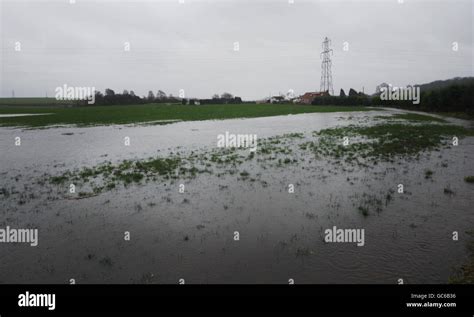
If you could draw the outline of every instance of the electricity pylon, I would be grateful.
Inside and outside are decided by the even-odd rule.
[[[322,44],[322,50],[321,55],[323,59],[321,67],[321,73],[320,92],[327,92],[332,95],[334,94],[333,89],[332,74],[331,69],[332,61],[331,63],[330,52],[332,55],[333,50],[329,48],[331,41],[326,37]]]

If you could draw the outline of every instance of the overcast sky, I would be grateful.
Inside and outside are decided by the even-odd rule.
[[[1,0],[1,96],[10,98],[13,89],[16,96],[53,96],[56,86],[92,86],[101,91],[108,87],[120,93],[125,89],[133,90],[140,96],[159,89],[177,96],[180,89],[184,89],[186,96],[209,97],[216,93],[229,92],[245,99],[259,98],[293,89],[297,94],[319,90],[321,71],[321,43],[326,35],[332,40],[334,91],[338,94],[341,87],[347,92],[350,87],[370,93],[374,93],[376,85],[385,82],[398,86],[473,75],[473,0],[405,0],[399,5],[398,0],[358,1],[313,1],[263,0],[239,1],[197,0],[145,1],[75,0],[76,4],[69,4],[69,0],[44,1]],[[21,43],[21,51],[15,51],[15,42]],[[130,42],[130,51],[124,51],[125,42]],[[234,51],[234,42],[239,42],[239,51]],[[458,51],[453,50],[453,42],[458,42]],[[344,42],[348,42],[348,51],[343,50]]]

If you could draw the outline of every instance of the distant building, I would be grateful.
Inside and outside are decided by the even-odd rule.
[[[300,103],[307,104],[311,104],[313,100],[317,97],[325,96],[329,94],[326,92],[308,92],[298,98],[300,102]]]

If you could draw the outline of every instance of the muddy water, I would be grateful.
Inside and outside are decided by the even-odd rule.
[[[301,131],[308,138],[314,130],[354,123],[368,123],[383,112],[310,114],[264,118],[217,121],[181,122],[163,126],[117,126],[86,128],[61,128],[38,130],[0,129],[1,163],[1,187],[8,189],[9,197],[1,196],[0,227],[39,228],[39,246],[0,244],[0,283],[67,283],[72,277],[79,283],[176,283],[181,277],[188,283],[287,283],[290,278],[297,283],[395,283],[402,277],[406,283],[446,283],[455,268],[467,260],[465,231],[474,229],[474,216],[472,212],[473,186],[462,181],[465,176],[474,174],[474,138],[464,138],[459,146],[423,154],[420,159],[379,164],[366,168],[356,168],[321,160],[310,160],[281,167],[247,162],[238,168],[250,172],[248,179],[235,175],[200,174],[196,179],[152,182],[115,189],[87,199],[68,199],[55,193],[68,189],[38,184],[37,179],[44,173],[55,175],[65,170],[110,161],[164,155],[177,150],[200,151],[215,147],[217,134],[226,132],[256,134],[261,138]],[[324,243],[324,229],[333,228],[365,228],[365,246],[359,247],[351,243]],[[363,216],[357,208],[372,197],[383,201],[381,211],[370,210],[369,216]],[[405,194],[392,193],[389,201],[385,197],[401,183],[405,186]],[[431,179],[425,179],[425,169],[435,171]],[[15,136],[21,136],[22,146],[14,147]],[[459,232],[459,242],[451,239],[453,230]],[[288,193],[288,184],[295,184],[295,193]],[[185,193],[178,193],[179,183],[185,184]],[[130,136],[131,146],[125,147],[123,139]],[[130,232],[131,241],[124,241],[124,231]],[[235,231],[239,232],[239,241],[234,241]],[[448,186],[454,194],[443,193]]]

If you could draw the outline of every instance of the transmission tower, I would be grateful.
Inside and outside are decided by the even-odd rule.
[[[321,53],[322,59],[323,59],[321,67],[321,73],[320,92],[327,92],[332,95],[334,94],[333,89],[332,74],[331,69],[332,61],[331,63],[330,52],[332,55],[333,50],[329,48],[331,41],[326,37],[322,44],[323,51]]]

